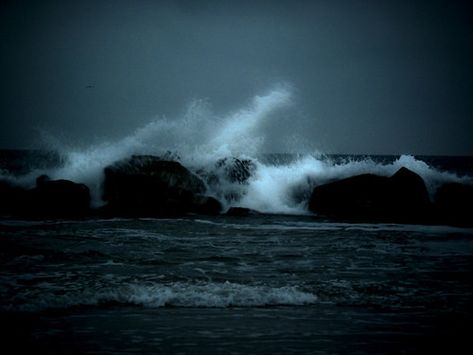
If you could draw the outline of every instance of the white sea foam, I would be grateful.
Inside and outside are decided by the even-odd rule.
[[[101,205],[101,187],[104,167],[133,154],[150,154],[161,155],[171,152],[177,155],[182,163],[192,170],[197,171],[202,168],[209,170],[215,169],[215,161],[227,157],[235,157],[252,160],[257,168],[246,184],[239,184],[221,179],[219,186],[209,186],[209,193],[219,198],[225,207],[238,206],[246,207],[269,213],[283,213],[302,214],[306,213],[307,200],[314,186],[333,180],[364,173],[371,173],[387,176],[391,175],[401,167],[405,166],[423,177],[432,195],[441,183],[453,181],[472,183],[472,179],[468,177],[459,178],[455,174],[436,170],[424,162],[409,155],[403,155],[390,164],[381,164],[370,159],[335,163],[316,154],[306,154],[284,164],[272,164],[259,159],[265,143],[268,139],[267,130],[278,116],[292,106],[292,94],[288,86],[280,85],[264,95],[255,97],[242,109],[220,116],[212,112],[208,101],[198,100],[192,102],[182,116],[171,119],[159,118],[138,129],[128,136],[113,142],[107,142],[84,149],[73,149],[56,146],[58,150],[63,152],[66,160],[63,167],[44,172],[55,179],[62,178],[87,184],[91,190],[94,205]],[[290,121],[286,128],[288,140],[294,142],[293,133],[294,122]],[[43,172],[36,172],[30,176],[22,178],[25,185],[33,183],[34,177]],[[227,191],[235,191],[240,198],[224,199]],[[304,147],[292,147],[303,151]]]
[[[106,288],[98,291],[88,290],[82,292],[72,291],[59,295],[45,291],[33,298],[29,298],[27,303],[15,302],[15,309],[8,310],[37,311],[48,309],[61,309],[76,306],[95,306],[106,303],[116,303],[134,305],[150,308],[159,308],[168,306],[181,307],[221,308],[234,307],[295,306],[317,303],[317,296],[311,293],[303,291],[291,286],[276,287],[244,285],[230,282],[218,283],[210,282],[208,283],[175,283],[163,285],[158,284],[148,285],[131,284],[126,286]]]
[[[255,96],[247,107],[220,117],[213,113],[208,102],[204,100],[197,100],[191,103],[183,115],[172,119],[158,118],[139,128],[133,134],[113,142],[106,142],[84,149],[71,149],[54,141],[53,147],[64,154],[66,160],[63,167],[45,172],[54,179],[63,178],[87,184],[91,190],[95,205],[101,205],[100,192],[104,167],[118,160],[126,158],[133,154],[150,154],[161,155],[172,152],[179,156],[179,160],[186,166],[192,169],[214,163],[219,159],[231,156],[246,157],[254,157],[260,152],[265,140],[264,124],[278,113],[277,112],[291,104],[291,94],[287,87],[281,85],[262,96]],[[35,177],[41,172],[34,172]],[[26,180],[31,184],[32,178]]]
[[[461,178],[452,173],[439,171],[431,167],[424,162],[409,155],[403,155],[393,162],[388,164],[381,164],[369,159],[352,161],[336,164],[328,160],[312,155],[306,155],[286,165],[274,165],[258,163],[256,172],[251,178],[246,192],[239,205],[260,211],[272,213],[287,213],[300,214],[305,212],[308,199],[314,186],[355,175],[369,173],[385,176],[390,176],[404,166],[417,173],[423,178],[432,196],[438,186],[447,182],[456,182],[471,183],[472,179],[468,177]]]

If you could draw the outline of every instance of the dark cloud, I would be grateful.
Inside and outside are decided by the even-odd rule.
[[[0,75],[0,114],[1,120],[0,147],[33,147],[38,144],[38,130],[44,129],[78,143],[88,143],[98,139],[123,136],[158,115],[177,116],[192,98],[209,98],[217,112],[234,110],[243,105],[254,95],[263,93],[274,84],[288,82],[295,88],[296,102],[292,126],[322,150],[333,152],[356,153],[473,154],[472,130],[473,112],[472,88],[473,78],[473,26],[471,22],[472,7],[465,1],[415,1],[406,3],[395,1],[181,1],[147,1],[7,2],[0,5]],[[273,129],[276,136],[281,137],[287,133],[287,127]]]

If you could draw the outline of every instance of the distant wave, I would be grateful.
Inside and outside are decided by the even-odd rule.
[[[96,306],[116,304],[140,306],[150,308],[173,307],[190,307],[213,308],[242,307],[283,306],[296,306],[314,304],[318,298],[313,294],[302,291],[295,287],[282,287],[254,286],[228,282],[220,283],[211,282],[209,283],[176,283],[161,285],[157,284],[149,285],[132,284],[97,290],[85,290],[81,292],[72,291],[57,295],[51,290],[44,289],[35,297],[24,297],[23,302],[17,300],[9,305],[3,307],[3,311],[17,311],[36,312],[44,310],[61,309],[79,306]],[[22,298],[20,294],[16,297]]]

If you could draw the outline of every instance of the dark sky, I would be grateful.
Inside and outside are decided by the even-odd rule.
[[[256,95],[261,95],[279,83],[286,83],[293,88],[295,102],[290,126],[274,127],[281,138],[292,128],[324,152],[357,153],[473,155],[473,7],[466,1],[243,1],[81,1],[3,1],[0,6],[0,148],[34,148],[40,144],[38,132],[44,130],[67,141],[83,144],[124,136],[158,116],[177,117],[193,98],[210,99],[215,111],[223,113],[243,107]]]

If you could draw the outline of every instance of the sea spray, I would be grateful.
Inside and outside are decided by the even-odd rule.
[[[223,203],[225,208],[236,206],[251,208],[262,212],[300,214],[307,213],[307,202],[313,187],[335,180],[367,172],[389,177],[403,165],[423,177],[431,194],[443,183],[454,181],[472,184],[472,178],[468,176],[460,177],[450,172],[441,172],[421,160],[409,155],[403,155],[389,162],[381,162],[370,158],[335,161],[329,157],[314,153],[294,155],[286,154],[283,159],[266,159],[264,148],[269,141],[275,147],[274,137],[270,133],[271,125],[284,123],[289,143],[294,151],[306,151],[306,147],[296,146],[293,129],[298,126],[290,115],[290,109],[294,107],[293,95],[288,86],[280,85],[264,95],[256,96],[243,108],[222,116],[214,113],[207,100],[194,100],[183,114],[173,119],[158,118],[137,129],[130,135],[118,140],[105,142],[82,149],[74,149],[54,144],[63,158],[63,164],[59,167],[34,171],[22,177],[15,177],[16,181],[26,187],[33,187],[36,176],[46,173],[53,179],[66,179],[86,184],[91,190],[93,207],[103,205],[102,196],[103,168],[117,161],[135,154],[150,154],[177,160],[202,178],[208,185],[208,194],[215,196]],[[230,157],[252,163],[251,176],[243,181],[233,181],[222,175],[221,162]],[[218,176],[217,184],[209,181],[208,176]],[[282,113],[290,118],[283,121],[278,120]]]
[[[455,173],[441,172],[431,167],[424,162],[409,155],[403,155],[389,163],[381,163],[368,158],[361,160],[348,160],[342,163],[336,163],[329,158],[310,155],[296,157],[294,161],[279,165],[258,162],[256,172],[249,180],[246,192],[238,205],[264,212],[276,213],[302,214],[307,213],[307,202],[312,191],[315,186],[356,175],[370,173],[382,176],[390,176],[404,166],[419,174],[425,181],[430,194],[434,194],[437,187],[444,183],[455,181],[465,183],[472,183],[472,177],[458,177]]]
[[[264,122],[270,119],[277,111],[290,105],[291,101],[291,93],[286,87],[281,86],[262,96],[255,96],[248,106],[222,117],[216,116],[210,109],[208,102],[204,100],[194,100],[183,115],[174,119],[159,118],[135,130],[133,134],[113,142],[106,142],[80,150],[65,148],[61,149],[65,159],[64,166],[56,169],[51,169],[45,172],[54,179],[62,178],[84,183],[91,189],[93,205],[98,206],[102,204],[101,195],[101,185],[103,178],[103,168],[118,160],[127,158],[133,154],[151,154],[161,156],[170,152],[175,153],[174,157],[186,166],[194,170],[200,167],[214,163],[216,160],[230,156],[245,157],[255,157],[260,151],[265,138],[265,133],[262,129]],[[34,172],[38,174],[44,172]]]

